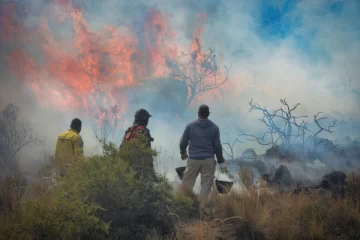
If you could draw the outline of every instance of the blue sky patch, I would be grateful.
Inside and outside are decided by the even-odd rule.
[[[294,26],[298,25],[298,19],[294,19],[290,18],[287,14],[294,10],[296,6],[296,1],[292,0],[286,0],[283,5],[278,5],[270,3],[270,1],[260,0],[261,4],[260,6],[259,13],[255,13],[255,16],[258,20],[258,32],[263,38],[280,39],[286,38],[292,31]]]
[[[300,34],[296,32],[297,28],[301,27],[303,23],[303,16],[298,14],[297,9],[297,4],[301,1],[297,0],[286,0],[281,3],[277,1],[260,0],[259,6],[253,14],[256,22],[256,27],[255,31],[264,42],[279,42],[285,39],[290,38],[294,39],[296,49],[306,56],[315,61],[323,61],[327,62],[331,61],[329,53],[322,47],[316,44],[316,38],[318,30],[314,29]],[[334,17],[340,17],[344,9],[344,1],[333,1],[329,0],[313,14],[320,15],[326,15],[330,14]]]

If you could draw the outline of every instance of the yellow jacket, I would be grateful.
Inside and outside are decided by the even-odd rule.
[[[84,143],[81,137],[75,130],[69,129],[69,130],[63,133],[58,137],[56,146],[55,155],[55,159],[60,168],[61,169],[67,166],[71,165],[71,163],[75,160],[84,160],[85,158],[83,154]]]

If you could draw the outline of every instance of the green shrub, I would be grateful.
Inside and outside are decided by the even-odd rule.
[[[49,193],[32,200],[25,200],[16,210],[14,214],[8,218],[4,225],[0,229],[0,239],[81,239],[86,239],[105,236],[107,233],[108,226],[95,215],[96,206],[88,205],[76,197],[67,196],[63,196],[59,193]]]
[[[62,182],[64,186],[62,188],[67,189],[70,194],[76,195],[84,201],[90,204],[94,202],[100,205],[104,209],[98,212],[100,217],[104,222],[111,222],[109,237],[139,239],[143,239],[151,230],[155,229],[163,234],[168,234],[172,232],[174,224],[174,216],[185,217],[191,204],[190,200],[179,195],[173,195],[171,187],[165,177],[156,175],[156,179],[140,178],[136,177],[136,173],[131,166],[135,161],[155,155],[153,150],[145,148],[142,141],[138,140],[127,144],[119,151],[111,144],[104,144],[104,154],[100,156],[93,156],[87,162],[74,165]],[[121,160],[126,157],[127,160]]]
[[[56,184],[47,190],[38,191],[42,195],[30,200],[24,201],[17,210],[15,214],[8,218],[6,224],[0,230],[0,235],[10,239],[144,239],[150,234],[156,233],[162,235],[172,234],[176,220],[188,217],[191,204],[191,200],[179,194],[174,194],[170,185],[165,177],[157,175],[153,178],[138,174],[134,169],[133,165],[151,163],[152,159],[156,154],[152,149],[145,148],[143,138],[125,144],[120,151],[112,144],[103,144],[104,154],[90,157],[87,161],[74,163],[64,176],[59,178]]]
[[[24,195],[25,193],[27,183],[26,183],[25,179],[21,177],[20,173],[18,171],[14,171],[10,173],[4,178],[0,178],[0,223],[1,225],[2,217],[11,214],[12,212],[16,207]]]

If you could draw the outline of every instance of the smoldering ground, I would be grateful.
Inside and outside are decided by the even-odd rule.
[[[92,34],[97,33],[106,26],[114,26],[135,36],[137,46],[141,49],[155,48],[156,52],[167,52],[168,47],[156,45],[157,37],[146,39],[144,23],[148,20],[149,9],[154,9],[170,16],[165,21],[170,29],[176,33],[170,45],[176,44],[178,48],[187,50],[195,35],[194,31],[199,28],[204,49],[215,48],[220,67],[231,66],[229,81],[218,89],[217,98],[214,93],[200,95],[186,111],[180,100],[186,101],[183,88],[173,89],[169,97],[165,95],[167,87],[159,85],[159,91],[149,90],[145,98],[140,90],[124,90],[113,82],[97,81],[99,85],[104,84],[121,106],[126,106],[123,125],[118,128],[113,140],[119,143],[126,124],[131,124],[134,112],[137,108],[146,106],[153,116],[149,124],[152,134],[155,139],[154,147],[162,151],[159,158],[165,159],[163,165],[171,179],[175,176],[174,168],[182,164],[178,154],[178,144],[180,136],[187,122],[196,118],[196,107],[202,103],[207,103],[211,108],[211,119],[220,126],[222,142],[233,142],[239,133],[244,132],[260,135],[264,132],[264,126],[258,121],[259,115],[254,112],[250,113],[248,104],[251,99],[270,109],[277,109],[280,105],[279,99],[286,98],[291,105],[301,102],[297,114],[311,117],[318,112],[323,112],[328,115],[330,120],[336,119],[345,121],[333,134],[320,136],[331,139],[349,136],[355,140],[360,134],[359,120],[360,116],[359,78],[360,37],[358,16],[360,12],[358,1],[266,1],[185,1],[181,3],[163,0],[120,2],[112,0],[108,1],[38,1],[34,3],[27,1],[17,4],[17,15],[12,16],[26,31],[33,31],[42,21],[44,10],[50,11],[44,15],[49,18],[50,13],[58,13],[59,17],[68,10],[68,3],[81,10]],[[44,153],[53,154],[57,135],[68,128],[70,120],[74,117],[80,116],[84,121],[83,135],[86,154],[96,153],[100,151],[93,133],[94,121],[82,108],[63,107],[59,108],[57,103],[63,98],[70,96],[78,96],[82,85],[73,85],[59,77],[55,79],[46,74],[50,71],[44,63],[41,74],[36,75],[44,84],[37,87],[53,90],[52,94],[47,94],[45,99],[36,98],[33,87],[37,80],[33,74],[24,76],[20,79],[9,71],[8,55],[15,49],[25,50],[34,58],[41,59],[44,51],[33,38],[24,43],[5,42],[3,34],[1,50],[2,58],[1,108],[12,101],[20,105],[22,119],[29,122],[39,136],[44,136],[46,140],[43,146],[27,148],[22,152],[23,163],[26,168],[35,165],[35,159],[44,159]],[[58,22],[49,19],[49,25],[53,39],[65,39],[71,42],[76,32],[73,28],[71,19]],[[267,149],[250,141],[235,145],[235,155],[239,156],[244,149],[252,146],[259,154]],[[203,24],[199,23],[199,13],[206,16]],[[155,51],[147,51],[142,60],[152,59],[147,56]],[[2,28],[5,34],[8,22],[2,21]],[[70,57],[76,57],[70,50],[65,52]],[[146,76],[148,82],[157,77]],[[145,89],[155,88],[150,83]],[[167,76],[166,66],[162,75]],[[5,3],[0,4],[5,10]],[[177,118],[175,113],[182,115]],[[127,100],[123,101],[125,95]]]

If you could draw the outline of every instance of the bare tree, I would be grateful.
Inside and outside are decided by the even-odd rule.
[[[298,124],[295,118],[294,120],[294,124],[297,128],[298,132],[297,131],[297,136],[295,137],[295,141],[299,138],[301,138],[302,148],[304,148],[305,144],[305,140],[306,134],[308,131],[308,122],[304,120],[303,120],[299,123]]]
[[[331,126],[324,127],[322,123],[328,117],[320,117],[321,112],[314,115],[313,121],[316,130],[309,127],[309,122],[306,121],[307,116],[297,116],[293,113],[301,103],[297,103],[291,108],[285,99],[280,99],[282,106],[276,110],[270,111],[266,108],[259,105],[251,100],[249,104],[250,106],[249,112],[256,110],[261,112],[262,116],[259,120],[265,125],[267,129],[261,137],[244,133],[237,137],[243,136],[250,141],[256,141],[261,145],[272,145],[272,147],[276,147],[280,144],[286,156],[291,156],[297,159],[303,159],[306,153],[310,153],[315,154],[317,146],[322,143],[333,151],[337,151],[337,146],[330,146],[331,142],[326,139],[322,139],[318,136],[323,132],[331,133],[335,130],[331,130],[337,125],[335,120]],[[305,149],[305,142],[306,136],[310,136],[313,135],[313,147],[310,151]],[[301,142],[301,149],[300,145]]]
[[[93,131],[96,138],[100,143],[105,143],[107,142],[109,137],[111,133],[111,128],[112,128],[108,120],[103,120],[102,123],[97,126],[93,127]]]
[[[267,131],[260,137],[253,135],[244,133],[239,135],[239,137],[243,136],[244,137],[249,141],[255,141],[260,145],[266,146],[269,145],[276,146],[279,139],[278,137],[276,141],[275,139],[274,141],[273,134],[275,132]],[[268,135],[270,135],[271,138],[272,139],[267,141],[265,140]]]
[[[0,113],[0,171],[4,171],[5,174],[9,167],[12,168],[16,167],[16,156],[24,147],[28,145],[37,143],[41,143],[41,141],[38,137],[34,137],[32,133],[32,129],[29,125],[20,123],[19,119],[20,107],[14,104],[8,104],[6,108]]]
[[[224,153],[232,159],[230,160],[234,160],[234,148],[237,143],[244,143],[240,141],[239,138],[239,137],[243,135],[240,135],[231,143],[231,144],[227,142],[226,143],[222,143],[222,145],[228,146],[228,147],[230,151],[229,153],[224,147],[223,149]]]
[[[295,116],[294,112],[300,104],[299,102],[292,107],[290,106],[285,99],[279,99],[282,105],[278,110],[270,111],[256,103],[251,100],[249,104],[250,106],[249,112],[256,110],[262,112],[263,116],[259,120],[266,126],[267,130],[262,137],[257,137],[253,135],[242,134],[252,140],[256,140],[259,144],[276,146],[279,140],[286,147],[284,148],[289,148],[292,144],[296,142],[299,137],[303,137],[303,143],[304,141],[307,122],[303,119],[301,123],[296,122],[300,119],[306,118],[308,116]],[[266,144],[265,139],[270,134],[270,139]],[[294,128],[299,130],[294,132]]]
[[[188,59],[181,63],[175,63],[174,61],[168,60],[168,66],[170,70],[170,77],[178,79],[186,83],[189,91],[187,100],[186,105],[189,106],[196,96],[198,96],[204,92],[218,88],[226,82],[228,81],[230,68],[225,67],[225,74],[221,78],[220,70],[218,64],[216,60],[215,50],[210,48],[207,52],[202,50],[201,42],[199,38],[196,38],[195,41],[196,45],[196,49],[189,54],[183,55]]]
[[[333,121],[333,124],[326,127],[323,127],[320,122],[327,119],[327,117],[320,117],[318,116],[322,114],[322,112],[320,112],[314,115],[314,122],[316,125],[318,129],[316,132],[312,131],[309,129],[306,130],[310,131],[313,135],[314,136],[313,139],[314,143],[313,144],[313,151],[315,151],[318,145],[324,142],[324,140],[322,139],[321,138],[318,142],[317,140],[319,139],[318,135],[323,132],[333,133],[335,131],[331,129],[335,127],[337,120]]]
[[[119,122],[120,117],[121,119],[121,109],[116,105],[115,105],[109,109],[101,108],[100,107],[100,112],[95,116],[97,125],[93,128],[93,131],[96,138],[100,143],[105,143],[109,141],[111,136],[111,141],[113,141],[118,128]]]

